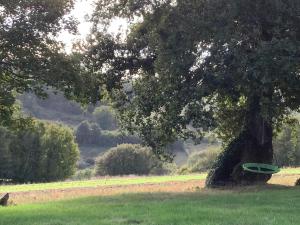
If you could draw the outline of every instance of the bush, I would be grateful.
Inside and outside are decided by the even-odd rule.
[[[118,146],[116,145],[125,143],[132,144],[136,144],[140,142],[140,141],[137,137],[129,135],[124,135],[120,132],[116,130],[114,131],[102,131],[100,127],[95,123],[91,123],[87,121],[84,121],[78,125],[76,132],[76,139],[78,143],[82,146],[97,146],[106,147],[108,148]]]
[[[11,144],[12,146],[14,136],[13,135],[10,131],[3,127],[0,127],[0,181],[4,179],[8,179],[12,177],[13,173],[12,160]]]
[[[41,139],[41,148],[46,154],[46,175],[45,173],[44,178],[46,177],[47,181],[63,180],[71,176],[75,173],[76,169],[76,164],[78,160],[79,156],[79,152],[77,144],[75,142],[75,138],[72,130],[66,127],[54,124],[48,124],[43,135]]]
[[[199,152],[193,153],[189,156],[187,163],[187,165],[180,169],[182,173],[186,173],[191,172],[189,173],[201,172],[205,172],[209,170],[213,165],[218,156],[221,152],[221,148],[219,147],[210,146],[207,150]]]
[[[79,154],[78,146],[75,142],[72,130],[66,127],[59,125],[39,122],[35,122],[33,127],[12,132],[3,128],[0,129],[0,142],[7,147],[1,149],[2,156],[0,160],[7,162],[2,165],[1,175],[0,179],[9,179],[15,182],[41,182],[61,180],[69,177],[74,174]],[[4,137],[7,142],[3,142]]]
[[[116,147],[117,145],[124,144],[139,144],[140,142],[140,140],[135,136],[129,135],[125,135],[118,131],[104,131],[98,140],[98,144],[102,146],[103,147]]]
[[[84,170],[79,170],[72,176],[72,180],[87,180],[91,179],[94,175],[94,170],[92,169],[82,169]]]
[[[163,163],[157,159],[149,148],[136,144],[122,144],[110,149],[102,156],[97,159],[96,166],[96,175],[104,176],[107,175],[113,176],[118,175],[128,175],[132,174],[139,175],[147,175],[153,172],[161,173],[165,172],[163,168]]]
[[[118,127],[116,118],[115,114],[112,109],[108,106],[99,106],[101,107],[97,107],[93,113],[95,120],[101,128],[101,129],[106,130],[116,130]]]
[[[84,145],[93,145],[98,144],[100,135],[101,135],[101,128],[95,123],[91,123],[87,121],[82,121],[78,126],[76,130],[76,140],[79,144]]]

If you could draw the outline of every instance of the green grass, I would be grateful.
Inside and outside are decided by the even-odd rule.
[[[193,174],[189,175],[185,175],[165,176],[158,176],[140,177],[108,178],[103,178],[95,180],[78,181],[62,182],[58,182],[37,184],[33,184],[13,185],[0,186],[0,193],[12,192],[31,191],[38,190],[61,189],[73,188],[90,187],[106,186],[121,185],[141,184],[152,183],[160,183],[174,181],[185,181],[192,180],[205,179],[206,174]],[[280,174],[286,175],[295,174],[300,174],[300,168],[285,168],[280,171],[279,175]]]
[[[246,192],[213,191],[211,192],[198,192],[187,194],[137,194],[123,195],[111,197],[91,197],[72,200],[39,204],[32,204],[0,208],[0,225],[112,225],[132,225],[136,224],[145,225],[296,225],[300,224],[300,188],[276,188],[265,190]]]
[[[286,168],[280,169],[282,170],[278,173],[280,174],[289,175],[293,175],[293,174],[297,175],[300,174],[300,169],[299,167],[297,168]]]
[[[164,176],[135,177],[113,178],[106,178],[108,179],[103,178],[95,180],[78,181],[62,182],[45,183],[39,184],[34,184],[12,185],[0,186],[0,193],[12,192],[31,191],[38,190],[61,189],[73,188],[90,187],[106,186],[121,185],[141,184],[154,183],[161,183],[173,181],[184,181],[200,179],[205,179],[206,175],[204,174],[194,174],[190,175]]]

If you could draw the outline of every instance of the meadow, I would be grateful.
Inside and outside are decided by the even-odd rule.
[[[185,175],[163,176],[150,176],[140,177],[136,176],[128,177],[102,177],[97,179],[78,181],[55,182],[49,183],[28,184],[14,185],[6,185],[0,186],[0,193],[13,192],[35,191],[42,190],[60,189],[79,188],[88,188],[108,186],[118,186],[145,184],[152,183],[150,184],[169,182],[173,181],[178,181],[201,180],[205,179],[206,174],[193,174],[189,175]]]
[[[207,174],[203,173],[203,174],[174,175],[172,176],[151,176],[139,177],[135,176],[129,177],[101,177],[97,179],[78,181],[53,182],[49,183],[27,184],[13,185],[4,185],[0,186],[0,193],[13,192],[34,191],[43,190],[58,189],[81,188],[101,187],[104,186],[126,185],[155,183],[174,182],[178,181],[179,182],[183,181],[196,180],[201,180],[205,179]],[[283,168],[277,175],[296,175],[300,174],[300,168]]]
[[[260,189],[256,189],[245,191],[202,191],[191,193],[178,193],[180,194],[160,193],[130,194],[105,197],[90,197],[39,204],[29,204],[4,208],[0,208],[0,225],[97,225],[126,225],[130,224],[153,225],[298,225],[300,221],[300,188],[282,188],[276,187],[266,190]]]
[[[98,195],[81,197],[75,196],[71,199],[54,201],[50,198],[46,202],[26,203],[0,208],[0,225],[96,225],[132,225],[136,224],[147,225],[271,225],[300,225],[300,187],[286,186],[275,183],[291,178],[295,179],[300,176],[300,168],[289,168],[281,171],[278,175],[274,176],[273,183],[265,186],[255,186],[244,188],[237,188],[221,190],[209,190],[196,186],[200,181],[204,182],[205,174],[186,175],[155,177],[139,177],[109,178],[97,180],[85,181],[62,182],[43,184],[34,184],[10,186],[1,186],[1,192],[12,192],[18,194],[42,193],[47,195],[47,188],[64,188],[66,193],[72,190],[71,187],[84,188],[79,190],[106,188],[127,189],[131,192],[105,196]],[[159,187],[164,187],[172,186],[177,189],[177,184],[193,184],[194,189],[183,189],[181,185],[176,192],[169,192]],[[137,194],[134,187],[145,188],[146,192]],[[157,189],[148,193],[146,187],[156,185]]]

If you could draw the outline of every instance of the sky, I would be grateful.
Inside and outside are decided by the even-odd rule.
[[[79,22],[78,29],[78,33],[77,35],[73,35],[69,33],[66,31],[63,32],[59,35],[58,40],[63,42],[65,44],[65,48],[66,52],[70,53],[71,52],[73,43],[79,40],[84,40],[89,33],[91,28],[91,24],[87,20],[88,17],[92,15],[94,8],[94,4],[95,0],[76,0],[76,2],[73,11],[71,12],[71,16],[75,17],[78,21]],[[112,24],[108,30],[108,32],[112,33],[113,34],[117,34],[120,26],[126,27],[126,20],[116,19]]]
[[[66,52],[70,52],[72,48],[72,44],[77,40],[83,39],[87,36],[89,32],[91,27],[90,23],[86,21],[86,17],[91,15],[93,11],[94,7],[93,4],[94,0],[76,0],[75,6],[72,12],[71,11],[71,16],[73,16],[78,20],[79,24],[78,29],[78,33],[77,35],[73,35],[65,31],[60,34],[58,38],[61,41],[65,44]]]

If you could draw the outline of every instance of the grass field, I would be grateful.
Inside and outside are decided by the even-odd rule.
[[[263,186],[256,186],[226,190],[211,190],[199,188],[200,184],[205,179],[206,174],[175,176],[151,177],[135,177],[111,178],[87,181],[59,182],[55,183],[6,186],[0,187],[0,192],[13,192],[15,196],[29,195],[31,197],[20,204],[0,209],[0,225],[133,225],[137,224],[144,225],[300,225],[300,187],[282,186],[285,182],[291,185],[300,176],[300,168],[288,168],[283,170],[271,180],[273,185]],[[107,196],[102,193],[103,190],[114,194]],[[80,197],[84,191],[88,192],[84,195],[90,197]],[[31,199],[35,199],[37,203],[29,203]],[[46,196],[42,201],[39,195]],[[64,196],[56,198],[57,193]],[[69,200],[56,200],[70,198]]]
[[[138,224],[143,225],[296,225],[300,224],[300,188],[277,188],[279,187],[267,190],[229,191],[200,191],[192,193],[182,194],[155,193],[149,194],[131,194],[107,197],[89,197],[66,201],[52,202],[41,204],[32,204],[0,208],[0,225],[130,225]]]
[[[47,183],[35,184],[11,185],[0,186],[0,193],[12,192],[31,191],[42,190],[57,189],[80,188],[99,187],[103,186],[132,185],[134,184],[161,183],[173,181],[183,181],[194,180],[205,179],[206,174],[193,174],[191,175],[187,175],[165,176],[139,177],[102,178],[93,180],[80,181],[60,182]]]
[[[296,168],[288,168],[280,169],[282,170],[278,173],[281,174],[285,174],[283,175],[290,174],[296,174],[300,175],[300,167]]]
[[[156,183],[160,183],[174,181],[204,180],[207,174],[193,174],[191,175],[186,175],[164,176],[141,177],[107,178],[103,178],[91,180],[81,181],[59,182],[35,184],[12,185],[0,186],[0,193],[12,192],[31,191],[41,190],[58,189],[78,188],[99,187],[103,186],[126,185],[139,184]],[[300,168],[285,168],[280,171],[279,175],[287,175],[300,174]]]

